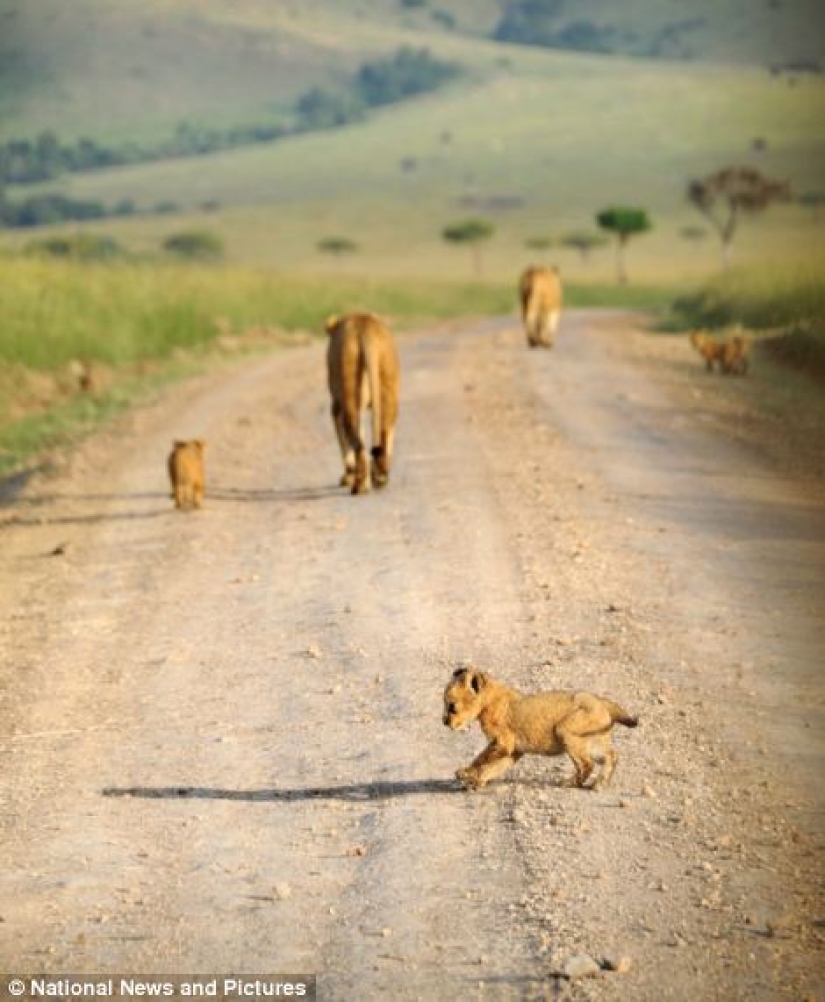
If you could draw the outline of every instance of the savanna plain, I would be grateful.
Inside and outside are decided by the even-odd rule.
[[[823,997],[823,572],[825,568],[825,286],[820,208],[825,88],[819,67],[821,14],[808,3],[572,4],[484,0],[277,3],[170,0],[0,3],[0,476],[0,746],[3,758],[0,995],[11,978],[314,976],[321,999],[817,1000]],[[528,756],[483,790],[466,790],[454,775],[485,747],[478,725],[456,733],[443,725],[445,684],[468,664],[526,693],[558,688],[609,696],[640,720],[613,732],[619,767],[604,791],[568,788],[569,760]],[[359,309],[380,313],[394,333],[401,369],[400,413],[389,485],[356,498],[338,483],[342,472],[326,381],[324,320]],[[721,236],[687,186],[733,165],[788,184],[781,196],[740,210],[724,268]],[[565,299],[554,347],[528,349],[517,308],[517,278],[531,262],[558,266]],[[205,504],[194,512],[174,510],[165,463],[174,439],[205,441]],[[748,344],[747,374],[708,371],[686,335],[695,329]],[[623,240],[595,216],[617,206],[643,211],[647,224]]]

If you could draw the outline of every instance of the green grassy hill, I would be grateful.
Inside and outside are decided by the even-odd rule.
[[[816,24],[814,5],[797,0],[689,4],[632,0],[620,5],[584,0],[559,4],[560,15],[616,25],[617,38],[655,37],[671,17],[702,19],[692,30],[697,53],[711,60],[628,58],[490,41],[505,5],[494,0],[432,0],[414,7],[397,0],[295,0],[291,2],[200,0],[74,0],[70,8],[59,0],[0,0],[2,46],[18,60],[0,59],[19,87],[0,86],[6,131],[50,124],[118,139],[160,135],[183,116],[212,123],[282,114],[309,85],[337,86],[363,61],[406,45],[427,46],[436,55],[462,64],[464,75],[435,93],[393,105],[345,127],[212,155],[62,177],[47,189],[113,204],[127,197],[144,209],[162,200],[176,204],[177,214],[92,223],[89,228],[114,235],[131,251],[156,252],[167,233],[191,225],[213,229],[225,238],[230,259],[296,271],[470,276],[470,253],[440,240],[442,226],[466,215],[490,217],[497,231],[482,255],[487,276],[505,279],[533,254],[524,241],[593,225],[594,212],[613,201],[644,205],[653,215],[654,230],[630,247],[630,276],[647,281],[680,282],[716,269],[716,238],[686,241],[679,231],[702,222],[683,200],[686,180],[732,163],[746,163],[791,182],[796,191],[824,189],[825,83],[818,74],[772,74],[766,69],[765,24],[777,15],[775,59],[800,58],[816,34],[799,30],[807,15]],[[821,229],[810,210],[790,204],[743,223],[735,254],[746,263],[805,257],[822,253]],[[600,280],[613,274],[610,250],[599,250],[587,265],[571,250],[547,251],[574,278]],[[317,251],[318,240],[343,235],[359,245],[354,253],[334,259]],[[18,248],[34,234],[15,230],[1,243]],[[721,65],[722,47],[739,30],[728,65]],[[751,52],[761,65],[738,65]],[[218,203],[218,211],[202,212],[203,203]]]
[[[0,0],[0,136],[31,134],[41,128],[55,128],[68,136],[84,132],[95,138],[144,138],[168,133],[180,120],[233,122],[282,113],[302,90],[315,83],[332,84],[364,58],[405,42],[432,44],[436,38],[452,35],[544,41],[558,48],[657,58],[768,66],[821,62],[825,56],[825,8],[814,0],[621,0],[413,0],[242,0],[70,0]],[[525,20],[524,8],[536,11],[533,21]]]

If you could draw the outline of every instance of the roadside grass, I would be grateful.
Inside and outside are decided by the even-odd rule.
[[[674,300],[672,313],[673,327],[683,330],[702,327],[713,330],[739,325],[760,335],[757,341],[759,349],[776,361],[796,367],[819,379],[825,378],[825,263],[815,261],[805,268],[737,270]]]
[[[115,262],[106,264],[21,257],[0,258],[0,464],[0,476],[15,472],[48,450],[64,445],[171,382],[245,351],[272,350],[321,331],[323,320],[330,314],[365,308],[387,315],[400,330],[428,320],[506,312],[512,306],[513,292],[509,287],[494,284],[423,282],[411,283],[283,276],[250,269],[152,262]],[[82,391],[78,374],[85,365],[96,368],[98,386],[91,392]]]
[[[825,318],[825,262],[816,262],[805,268],[784,269],[780,268],[735,270],[700,288],[678,298],[674,304],[675,312],[691,324],[717,328],[740,322],[753,330],[769,330],[781,327],[787,327]]]
[[[366,279],[356,277],[290,276],[247,268],[152,261],[91,262],[8,256],[0,259],[0,408],[0,475],[13,473],[46,451],[66,444],[173,381],[247,351],[273,350],[321,332],[324,319],[330,314],[362,309],[382,313],[400,332],[429,321],[517,313],[515,283]],[[568,306],[614,306],[653,310],[663,308],[672,298],[672,291],[658,287],[573,284],[565,290]],[[92,392],[82,392],[78,375],[84,366],[94,366],[98,384]]]
[[[165,386],[198,370],[198,364],[193,360],[181,360],[157,370],[121,373],[116,383],[94,394],[69,392],[63,387],[53,396],[41,400],[27,413],[32,403],[22,404],[7,397],[4,404],[11,405],[12,417],[6,407],[0,408],[0,479],[31,467],[35,460],[53,450],[69,446],[97,427],[133,406],[148,399]],[[18,369],[16,374],[25,386],[25,374]],[[4,387],[0,384],[0,394],[4,393]]]
[[[659,312],[668,310],[675,294],[673,286],[665,284],[661,285],[636,284],[620,285],[613,283],[596,282],[587,284],[579,282],[565,284],[564,289],[565,306],[577,308],[604,307]]]
[[[514,294],[507,286],[494,284],[384,281],[318,277],[290,277],[249,269],[165,263],[128,263],[96,264],[6,257],[0,264],[0,312],[5,320],[0,330],[0,362],[53,372],[75,360],[96,361],[112,366],[169,358],[177,351],[197,348],[228,332],[243,332],[253,328],[318,331],[328,314],[367,308],[406,324],[420,320],[502,312],[509,307]]]

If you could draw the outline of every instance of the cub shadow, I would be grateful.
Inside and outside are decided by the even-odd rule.
[[[26,500],[24,511],[39,509],[43,513],[28,515],[15,512],[11,504],[0,499],[0,510],[9,513],[0,528],[5,526],[39,528],[46,526],[87,525],[124,521],[147,520],[182,514],[175,509],[167,492],[125,492],[121,494],[55,494]],[[208,487],[204,501],[204,509],[236,503],[268,503],[272,504],[311,501],[322,501],[345,495],[345,491],[337,485],[272,489]],[[91,503],[136,502],[146,500],[157,501],[159,506],[141,510],[96,512],[64,515],[47,513],[50,507],[61,502]]]
[[[405,781],[380,781],[338,786],[324,786],[246,790],[234,790],[205,787],[105,787],[100,793],[105,797],[130,797],[142,799],[162,799],[177,800],[188,799],[283,803],[322,800],[360,801],[385,800],[409,796],[433,794],[439,795],[466,793],[453,778]]]

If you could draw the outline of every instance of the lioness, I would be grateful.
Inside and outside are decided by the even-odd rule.
[[[572,760],[576,772],[564,785],[584,787],[594,768],[594,760],[603,763],[592,789],[600,789],[609,782],[619,758],[611,744],[610,733],[615,722],[633,728],[639,721],[614,702],[586,692],[554,691],[526,696],[472,668],[462,668],[455,671],[444,692],[444,725],[456,730],[477,719],[490,743],[469,766],[457,770],[456,777],[468,789],[478,789],[503,773],[527,753],[555,756],[566,753]]]
[[[365,313],[352,313],[341,317],[333,316],[326,321],[325,328],[329,336],[327,359],[329,387],[332,399],[332,415],[344,463],[344,473],[340,481],[342,486],[350,486],[353,494],[365,493],[374,485],[379,488],[388,482],[393,452],[394,428],[398,413],[399,363],[392,335],[384,323],[376,315]],[[371,410],[372,465],[370,469],[361,428],[361,414],[368,406]]]
[[[524,329],[530,348],[539,346],[552,347],[560,316],[562,301],[562,292],[560,278],[555,268],[551,269],[531,266],[526,269],[519,282],[519,293]]]
[[[203,456],[205,444],[201,439],[187,441],[175,441],[173,449],[168,458],[168,468],[176,509],[198,508],[202,506],[205,482]]]

